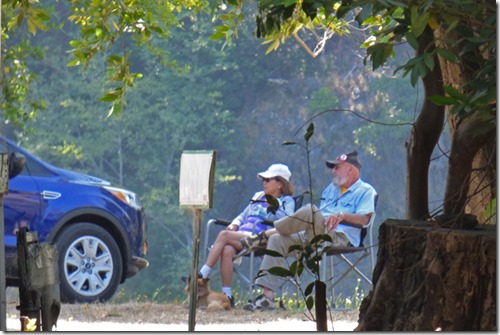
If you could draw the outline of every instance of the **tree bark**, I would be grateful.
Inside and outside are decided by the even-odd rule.
[[[373,274],[373,289],[363,301],[360,310],[359,325],[354,331],[496,331],[496,227],[487,225],[475,230],[452,230],[432,227],[423,221],[388,220],[381,225],[379,233],[379,242],[378,261]]]
[[[491,110],[478,110],[468,117],[461,118],[457,115],[448,112],[448,120],[450,135],[452,141],[443,209],[443,215],[456,216],[463,214],[474,214],[481,223],[495,223],[496,216],[486,211],[491,202],[496,196],[496,127],[488,132],[483,131],[490,121],[484,118],[484,114],[496,115],[495,106],[490,106]],[[440,57],[440,63],[443,79],[443,85],[450,86],[467,95],[467,85],[471,79],[470,69],[474,68],[475,64],[469,64],[467,57],[463,57],[459,63],[452,63]],[[435,39],[437,47],[456,52],[447,43],[446,33],[443,28],[434,30]],[[476,57],[490,57],[490,55],[475,54]]]
[[[470,198],[470,192],[471,180],[475,158],[480,149],[487,143],[488,139],[493,140],[491,132],[483,134],[478,133],[478,129],[484,124],[481,115],[477,113],[471,117],[463,120],[455,130],[452,138],[452,142],[447,180],[444,203],[444,214],[458,215],[462,213],[471,212],[471,210],[466,210],[466,205]],[[487,172],[487,165],[479,168]],[[474,180],[477,185],[482,185],[481,181]],[[492,182],[488,177],[487,182]],[[478,189],[474,188],[474,191]]]
[[[428,73],[423,79],[424,89],[425,93],[423,106],[412,130],[410,139],[407,145],[407,188],[406,211],[407,219],[423,219],[429,217],[428,200],[428,175],[430,162],[432,153],[438,141],[443,129],[445,110],[443,106],[436,106],[428,98],[433,95],[444,95],[441,70],[437,55],[434,59],[435,66],[433,70]],[[418,54],[429,52],[434,48],[433,43],[433,32],[427,27],[419,41],[419,47]]]

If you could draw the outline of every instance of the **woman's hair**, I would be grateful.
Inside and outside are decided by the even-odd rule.
[[[281,176],[277,176],[273,178],[276,178],[282,185],[281,192],[282,190],[283,195],[293,195],[294,191],[294,187],[292,183],[293,182],[288,181],[282,177]]]

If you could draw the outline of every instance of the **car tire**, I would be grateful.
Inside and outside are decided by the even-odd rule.
[[[101,227],[90,223],[75,223],[61,231],[55,242],[57,246],[59,259],[59,272],[61,301],[69,303],[82,302],[107,301],[114,295],[121,280],[123,268],[121,254],[118,246],[111,234]]]

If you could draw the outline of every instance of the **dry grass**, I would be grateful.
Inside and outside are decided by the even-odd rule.
[[[61,312],[58,319],[68,321],[95,322],[134,323],[175,324],[187,324],[189,319],[189,309],[187,304],[161,304],[145,302],[130,302],[121,304],[102,303],[88,304],[63,304]],[[196,320],[197,324],[223,323],[262,323],[280,320],[308,320],[304,313],[279,309],[264,312],[258,311],[253,312],[243,310],[243,308],[237,306],[229,311],[216,311],[202,310],[198,309],[196,312]],[[334,311],[332,316],[334,321],[340,320],[357,321],[358,311],[351,310],[349,311]],[[10,317],[15,318],[19,317],[19,311],[16,310],[15,303],[9,303],[7,306],[7,313]]]

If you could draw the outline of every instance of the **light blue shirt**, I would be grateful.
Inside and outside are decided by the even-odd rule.
[[[359,179],[355,183],[348,188],[341,196],[341,189],[330,183],[325,189],[322,194],[322,198],[320,202],[320,210],[324,217],[326,217],[334,213],[343,212],[353,214],[372,214],[369,224],[372,223],[375,210],[375,198],[377,194],[374,188],[369,184]],[[359,246],[361,234],[359,229],[349,226],[340,224],[334,231],[344,233],[353,246]]]

